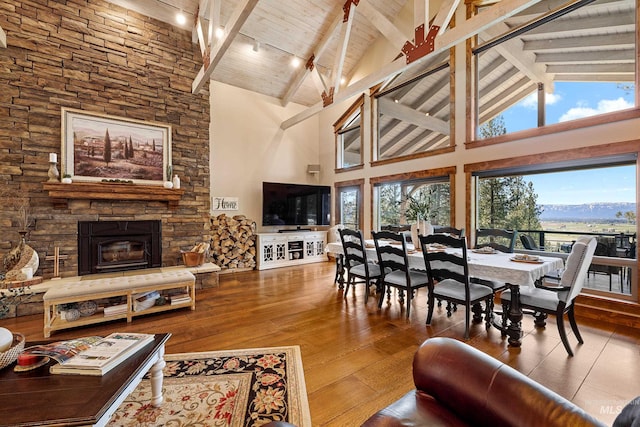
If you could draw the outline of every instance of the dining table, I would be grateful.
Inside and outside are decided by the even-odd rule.
[[[505,329],[496,324],[508,337],[509,346],[517,347],[521,345],[522,332],[521,323],[523,315],[519,297],[521,286],[533,286],[551,272],[555,274],[565,266],[562,258],[549,256],[526,256],[522,254],[470,249],[467,251],[469,275],[473,277],[504,282],[512,292],[512,297],[507,316],[509,323]],[[407,257],[410,269],[426,270],[423,253],[411,244],[407,244]],[[326,245],[325,251],[339,257],[343,254],[342,243],[334,242]],[[377,261],[377,256],[373,240],[365,240],[367,258],[371,261]]]

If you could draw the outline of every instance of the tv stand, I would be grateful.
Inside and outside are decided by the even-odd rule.
[[[285,233],[306,232],[310,232],[313,230],[310,228],[302,228],[299,226],[295,229],[283,229],[278,231],[278,233]]]
[[[324,250],[326,245],[327,231],[314,231],[313,230],[281,230],[276,233],[257,233],[257,248],[258,252],[257,263],[257,269],[260,270],[326,261],[327,259]]]

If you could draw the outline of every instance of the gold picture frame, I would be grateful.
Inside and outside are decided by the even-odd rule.
[[[135,184],[160,185],[171,179],[170,167],[171,163],[172,129],[170,125],[159,123],[119,117],[73,109],[61,108],[62,121],[61,172],[63,176],[67,174],[72,176],[74,181],[99,182],[131,182]]]

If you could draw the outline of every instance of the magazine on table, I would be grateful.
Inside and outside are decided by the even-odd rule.
[[[154,334],[128,333],[113,333],[104,338],[95,336],[30,347],[24,350],[22,354],[49,356],[60,363],[50,366],[50,372],[54,374],[75,374],[100,376],[105,374],[154,340]]]

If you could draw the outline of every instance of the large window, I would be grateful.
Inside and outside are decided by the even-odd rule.
[[[374,125],[376,130],[374,160],[379,161],[419,156],[451,145],[450,77],[450,68],[448,63],[441,63],[447,60],[448,53],[437,55],[430,61],[431,67],[417,76],[402,76],[405,81],[399,82],[392,88],[380,92],[375,95],[376,120]]]
[[[476,173],[476,223],[478,228],[501,228],[518,230],[520,237],[517,247],[522,249],[555,253],[564,256],[570,252],[573,243],[579,235],[591,235],[597,238],[596,260],[592,263],[585,287],[593,290],[630,296],[633,292],[633,272],[635,268],[637,237],[637,171],[635,155],[610,158],[592,159],[587,162],[575,162],[482,173]]]
[[[591,1],[585,0],[570,2],[547,0],[536,4],[479,34],[474,52],[475,112],[476,138],[481,139],[498,136],[482,132],[482,127],[500,115],[504,121],[505,133],[509,133],[634,108],[636,87],[636,0]],[[484,13],[480,6],[476,13]]]
[[[361,96],[334,124],[334,130],[336,142],[336,170],[347,169],[362,166],[363,162],[362,125],[362,111],[364,103],[364,96]]]
[[[364,183],[363,179],[335,183],[336,195],[335,203],[336,207],[336,224],[341,224],[348,228],[355,230],[362,229],[363,212],[362,195]]]
[[[451,225],[452,219],[450,199],[452,199],[451,188],[451,182],[454,171],[450,174],[425,176],[401,179],[397,177],[389,177],[372,179],[374,203],[374,227],[379,230],[383,229],[398,230],[406,229],[419,219],[427,219],[434,225]]]

